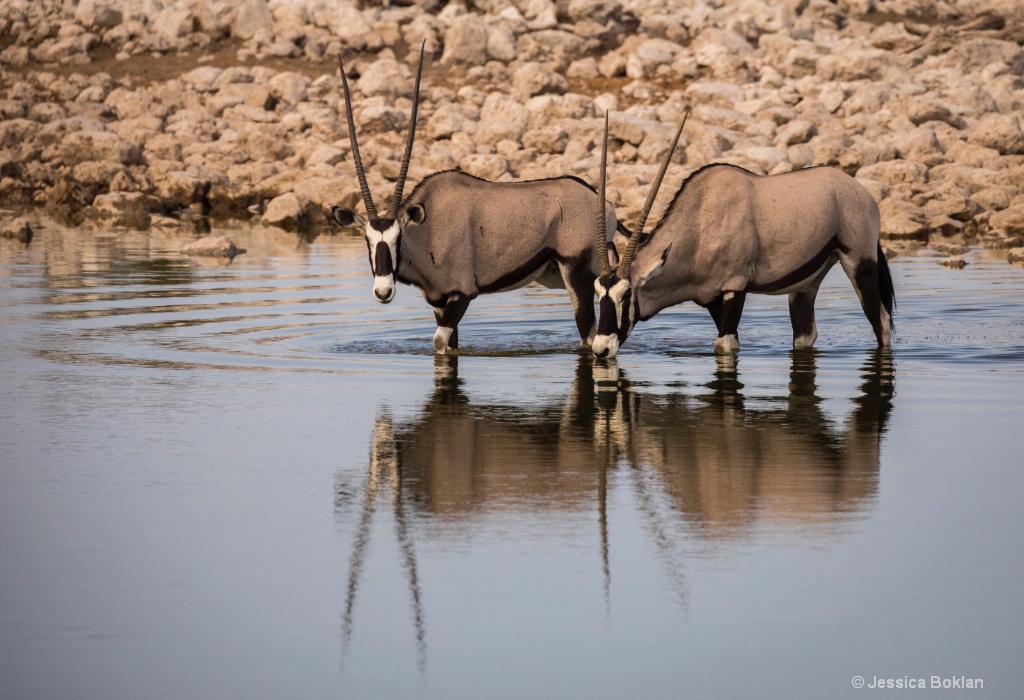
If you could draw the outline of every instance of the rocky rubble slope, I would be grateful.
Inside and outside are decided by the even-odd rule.
[[[833,165],[861,179],[880,203],[884,235],[892,239],[1020,247],[1024,228],[1024,6],[1015,0],[738,0],[491,0],[360,3],[337,0],[0,0],[0,199],[4,206],[39,205],[75,224],[136,227],[188,225],[207,216],[258,217],[266,224],[304,232],[325,229],[330,205],[357,206],[359,197],[349,152],[336,56],[342,52],[354,91],[355,117],[372,190],[379,202],[391,195],[408,126],[416,50],[424,42],[428,56],[409,186],[431,172],[454,167],[493,181],[577,175],[594,182],[599,164],[600,116],[609,109],[612,135],[609,198],[627,221],[635,216],[686,107],[693,110],[666,184],[665,201],[687,174],[710,162],[729,162],[765,174],[817,165]]]

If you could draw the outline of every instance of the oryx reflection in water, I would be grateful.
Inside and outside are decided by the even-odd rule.
[[[615,364],[580,355],[568,398],[526,406],[472,401],[458,373],[458,357],[436,357],[435,389],[413,418],[397,421],[385,410],[377,414],[363,490],[340,473],[336,485],[338,515],[358,511],[343,619],[345,648],[352,637],[355,603],[374,511],[387,488],[411,597],[421,665],[426,655],[425,595],[419,583],[413,538],[441,538],[488,515],[530,513],[533,520],[547,512],[593,513],[600,540],[600,557],[606,605],[610,605],[613,554],[609,549],[609,499],[617,505],[620,518],[624,503],[631,503],[678,598],[685,604],[684,547],[754,536],[766,527],[798,533],[800,537],[834,536],[875,502],[878,487],[880,443],[891,411],[894,389],[892,359],[887,349],[871,350],[860,370],[861,383],[846,417],[836,420],[823,407],[817,384],[817,350],[792,350],[788,388],[768,394],[745,390],[736,356],[717,357],[714,375],[704,384],[658,391],[658,387],[635,386]],[[415,527],[415,523],[444,523],[446,527]]]

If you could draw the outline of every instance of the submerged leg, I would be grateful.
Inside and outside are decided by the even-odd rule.
[[[723,296],[720,309],[721,319],[719,326],[719,334],[715,343],[715,354],[730,354],[738,351],[740,347],[738,336],[738,328],[747,292],[726,292]]]
[[[560,263],[559,267],[574,310],[574,316],[582,346],[590,346],[596,334],[596,317],[594,307],[594,282],[596,278],[589,266],[580,264],[570,267]]]
[[[814,306],[817,293],[823,280],[831,266],[829,266],[803,290],[789,294],[789,306],[793,335],[793,348],[801,348],[812,347],[818,335],[815,320],[815,313]]]
[[[458,340],[457,327],[467,309],[471,299],[464,295],[456,293],[448,297],[443,310],[435,309],[435,315],[438,327],[435,332],[433,341],[436,354],[446,355],[449,349],[454,350],[458,349]]]

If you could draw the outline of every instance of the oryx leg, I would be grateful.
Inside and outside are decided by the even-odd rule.
[[[578,264],[571,266],[559,262],[560,270],[573,307],[574,315],[582,346],[591,346],[597,331],[594,304],[594,283],[596,278],[588,265]]]
[[[448,354],[449,349],[454,350],[458,349],[458,340],[457,327],[467,309],[471,299],[464,295],[456,293],[448,296],[443,309],[435,308],[435,315],[438,327],[435,332],[433,341],[436,354]]]
[[[814,306],[817,294],[821,284],[831,267],[829,264],[805,289],[789,294],[789,306],[793,335],[793,348],[800,348],[812,347],[818,335],[816,327]]]
[[[716,326],[717,331],[721,333],[722,328],[723,308],[720,303],[716,305],[705,307],[711,316]]]
[[[721,320],[719,327],[719,334],[715,343],[715,354],[730,354],[738,351],[740,347],[738,336],[738,328],[747,292],[724,292],[720,308]]]
[[[871,326],[878,343],[879,347],[888,347],[890,343],[890,317],[882,302],[879,277],[879,262],[866,256],[855,260],[851,256],[840,254],[840,261],[845,272],[851,281],[861,303],[862,308]]]

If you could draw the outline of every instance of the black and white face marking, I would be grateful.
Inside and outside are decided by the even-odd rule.
[[[373,294],[382,303],[390,303],[394,298],[396,293],[395,274],[398,268],[400,248],[401,228],[398,221],[390,219],[383,219],[366,222],[364,235],[367,244],[371,267],[374,277]]]
[[[614,358],[618,350],[628,337],[636,322],[632,289],[629,280],[620,279],[613,273],[595,281],[595,290],[598,296],[599,312],[598,330],[592,346],[594,354],[599,358]]]

